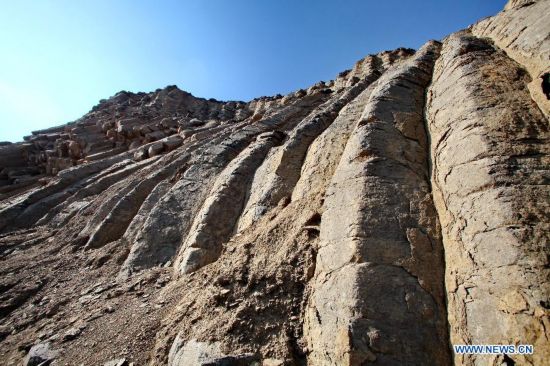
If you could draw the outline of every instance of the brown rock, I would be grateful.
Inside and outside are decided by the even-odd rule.
[[[550,357],[549,189],[550,139],[548,122],[550,1],[511,0],[505,10],[439,42],[431,41],[417,51],[403,48],[367,56],[331,80],[283,96],[261,97],[246,103],[200,99],[173,86],[147,93],[121,92],[101,102],[80,119],[65,125],[31,133],[21,144],[0,143],[0,350],[3,365],[38,364],[221,365],[498,365],[543,365]],[[533,355],[452,355],[451,344],[533,344]]]

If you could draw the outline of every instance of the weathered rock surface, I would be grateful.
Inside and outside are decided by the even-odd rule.
[[[320,230],[320,240],[313,289],[308,310],[307,332],[310,338],[311,352],[310,358],[314,364],[359,364],[376,361],[385,364],[448,364],[451,360],[448,352],[443,282],[442,247],[430,194],[428,167],[428,144],[422,114],[425,90],[429,83],[434,62],[439,53],[440,44],[433,42],[426,45],[408,60],[386,72],[378,81],[361,116],[357,121],[327,190]]]
[[[530,77],[524,68],[487,40],[474,37],[467,32],[452,35],[445,40],[429,92],[427,115],[432,142],[434,196],[441,223],[446,255],[446,282],[449,319],[452,343],[495,344],[513,344],[518,341],[536,346],[538,352],[532,357],[515,356],[517,363],[539,365],[550,358],[546,324],[548,317],[547,301],[549,292],[548,244],[550,237],[548,221],[550,189],[548,185],[550,141],[549,122],[531,98],[528,88]],[[488,364],[483,357],[473,358],[463,363]]]
[[[550,133],[548,124],[550,91],[550,0],[512,1],[499,13],[440,41],[429,41],[417,51],[404,48],[368,56],[333,79],[284,96],[264,97],[247,102],[223,102],[195,97],[172,86],[149,93],[121,93],[101,102],[78,121],[32,133],[21,143],[0,143],[0,358],[3,364],[182,365],[544,365],[550,357]],[[452,344],[533,344],[533,355],[455,355]]]
[[[51,349],[49,343],[44,343],[40,344],[36,344],[30,349],[28,354],[23,362],[24,366],[41,366],[39,365],[47,366],[53,362],[57,354],[57,352]]]

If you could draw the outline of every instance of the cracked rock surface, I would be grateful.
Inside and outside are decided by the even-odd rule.
[[[171,86],[148,93],[121,92],[97,105],[87,115],[68,124],[34,132],[19,143],[0,143],[0,360],[2,365],[259,365],[268,366],[313,365],[544,365],[550,358],[550,133],[548,125],[550,92],[550,1],[510,0],[503,11],[439,41],[429,41],[417,51],[402,48],[366,57],[333,79],[283,96],[261,97],[248,102],[205,100]],[[533,344],[533,355],[455,355],[452,344]]]

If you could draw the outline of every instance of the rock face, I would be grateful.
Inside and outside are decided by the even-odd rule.
[[[247,103],[199,99],[172,86],[149,93],[118,93],[75,122],[33,133],[21,143],[0,143],[0,358],[5,365],[35,364],[236,365],[543,365],[550,357],[550,130],[550,1],[510,1],[502,12],[440,41],[430,41],[418,50],[399,49],[365,57],[333,80],[283,96],[257,98]],[[534,354],[454,355],[452,344],[532,344]]]
[[[548,185],[550,141],[548,121],[531,97],[528,87],[531,79],[525,69],[485,39],[477,38],[466,32],[451,35],[445,40],[428,95],[427,120],[432,139],[433,168],[432,172],[434,197],[441,222],[446,259],[446,282],[451,340],[454,344],[469,343],[513,343],[517,341],[535,345],[540,362],[550,359],[546,326],[548,310],[549,278],[548,257],[549,229],[548,222],[550,189]],[[520,364],[529,364],[529,360],[519,356],[514,359]]]

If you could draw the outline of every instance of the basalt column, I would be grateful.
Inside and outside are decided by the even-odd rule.
[[[548,260],[549,226],[549,140],[548,122],[527,90],[531,79],[522,67],[487,40],[474,37],[466,31],[450,35],[444,42],[440,57],[436,64],[427,107],[433,164],[433,180],[434,198],[442,227],[446,261],[446,283],[452,344],[533,344],[535,349],[534,355],[456,356],[457,365],[477,365],[500,364],[506,357],[521,365],[542,365],[550,359],[548,297],[550,293]]]
[[[428,145],[423,116],[426,89],[431,79],[433,64],[439,53],[440,43],[430,41],[410,59],[391,68],[378,80],[362,115],[349,139],[326,194],[320,230],[320,244],[305,328],[310,347],[309,362],[313,365],[361,365],[371,363],[386,365],[450,365],[443,283],[443,255],[437,219],[432,201],[429,174]]]

